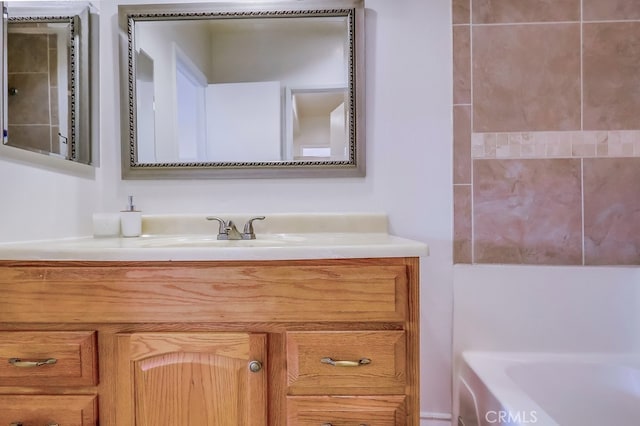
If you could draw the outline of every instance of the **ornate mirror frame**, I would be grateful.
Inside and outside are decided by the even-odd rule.
[[[123,179],[176,179],[243,178],[356,177],[365,175],[364,34],[364,15],[363,0],[343,0],[313,1],[300,0],[274,3],[216,3],[119,5],[119,23],[122,34],[121,43],[121,94],[122,174]],[[136,57],[135,30],[136,22],[147,21],[213,19],[290,18],[295,17],[345,17],[348,23],[348,84],[349,104],[347,116],[349,144],[347,161],[314,160],[306,161],[155,163],[143,163],[138,161],[136,97]]]

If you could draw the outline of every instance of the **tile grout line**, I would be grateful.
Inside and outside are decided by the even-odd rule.
[[[580,57],[580,123],[580,130],[584,132],[584,57],[584,43],[583,28],[584,24],[583,19],[584,7],[583,5],[584,1],[580,0],[580,43],[579,47]]]
[[[581,175],[580,173],[581,179],[581,241],[582,247],[581,247],[582,260],[582,264],[584,267],[586,258],[585,247],[585,219],[584,208],[585,204],[584,199],[584,158],[580,158],[581,171]]]
[[[600,24],[623,23],[636,23],[640,22],[640,19],[616,20],[597,20],[583,21],[582,16],[582,9],[579,20],[557,21],[549,21],[527,22],[507,22],[485,23],[474,23],[473,26],[487,27],[510,26],[517,26],[521,25],[525,26],[548,25],[578,24]],[[468,24],[456,24],[453,26],[462,26]]]
[[[580,24],[579,19],[574,21],[557,21],[525,22],[512,22],[490,23],[476,23],[472,25],[482,27],[493,27],[516,26],[531,26],[554,25],[561,25],[576,24]]]
[[[473,21],[473,6],[474,0],[469,0],[469,63],[470,71],[469,75],[470,81],[469,83],[470,87],[470,138],[469,142],[470,166],[470,189],[469,193],[470,219],[470,246],[471,256],[470,263],[475,264],[475,229],[474,212],[475,208],[474,203],[474,162],[471,142],[474,128],[474,112],[473,105],[474,101],[473,68],[473,30],[474,26]]]

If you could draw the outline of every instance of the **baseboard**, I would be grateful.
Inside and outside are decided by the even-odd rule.
[[[452,415],[449,413],[427,412],[420,412],[420,426],[452,426]]]

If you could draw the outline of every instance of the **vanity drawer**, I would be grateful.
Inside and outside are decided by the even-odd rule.
[[[402,259],[359,259],[353,260],[268,261],[264,262],[137,262],[123,266],[105,266],[101,263],[86,267],[0,268],[0,286],[4,290],[0,301],[0,322],[72,322],[114,323],[211,322],[288,322],[315,321],[376,322],[405,321],[408,308],[408,271]],[[38,306],[38,316],[33,313],[33,305]]]
[[[91,331],[73,332],[0,332],[0,386],[89,386],[97,384],[97,368],[96,333]]]
[[[404,394],[406,386],[406,339],[404,331],[361,331],[327,332],[287,332],[287,372],[289,395],[314,395],[358,394],[363,395]]]
[[[329,396],[325,397],[289,397],[287,401],[287,424],[291,426],[318,426],[322,425],[341,426],[405,426],[407,421],[404,396],[370,397]]]
[[[54,425],[65,426],[97,426],[97,395],[59,395],[55,396],[45,395],[26,395],[22,396],[12,395],[0,395],[0,425],[7,426],[16,424],[26,426],[50,426]]]

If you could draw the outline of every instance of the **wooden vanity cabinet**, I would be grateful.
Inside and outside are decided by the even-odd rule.
[[[418,333],[418,258],[354,259],[275,261],[142,262],[0,261],[0,385],[0,414],[12,406],[11,419],[0,416],[0,424],[11,424],[30,414],[34,419],[23,426],[56,424],[56,420],[43,413],[63,407],[73,410],[75,420],[58,421],[61,426],[145,426],[150,425],[283,426],[332,425],[419,426]],[[8,359],[19,357],[21,344],[25,358],[47,360],[57,353],[61,363],[22,368],[9,364]]]

